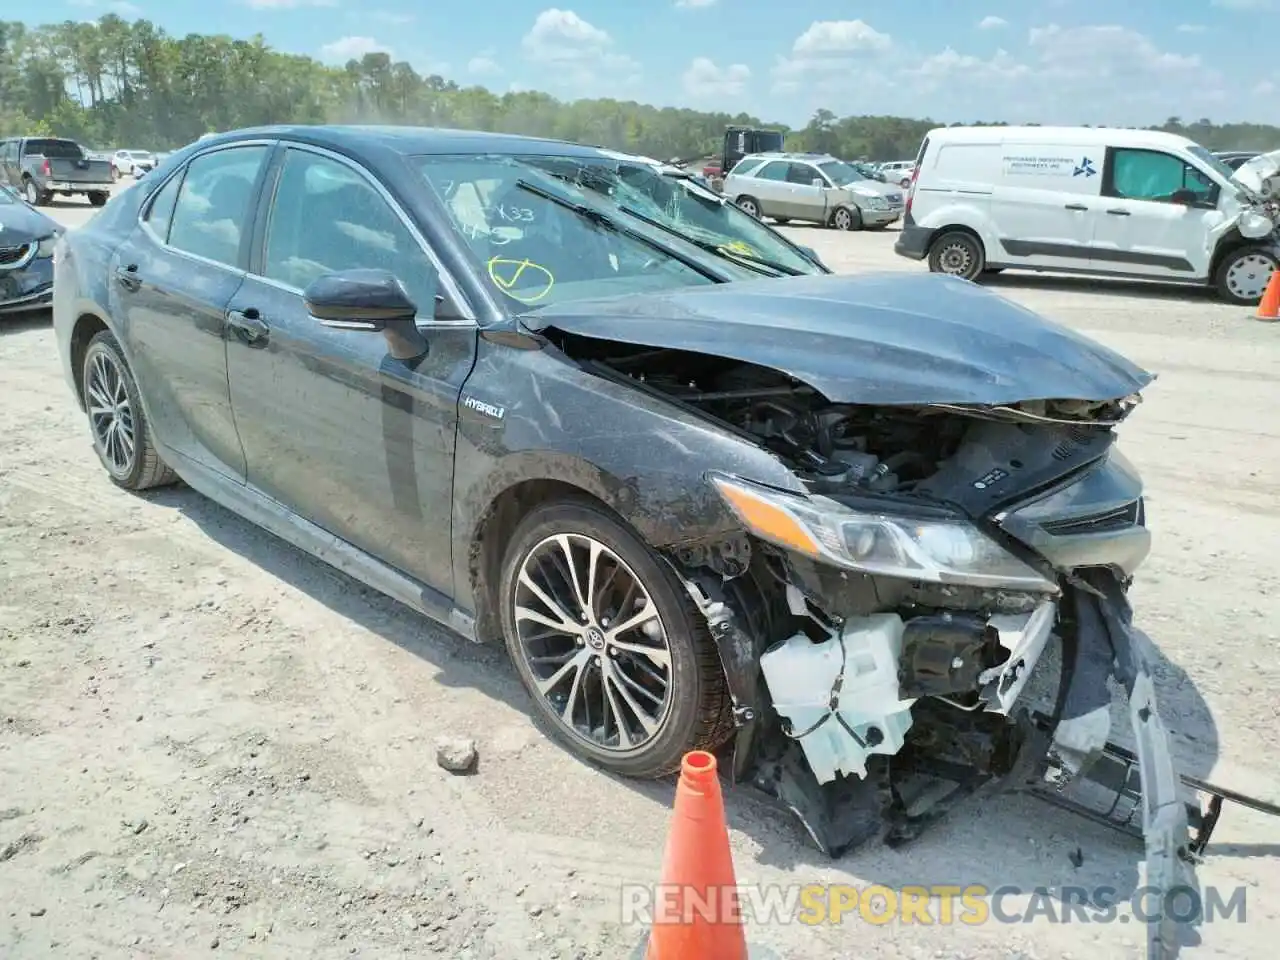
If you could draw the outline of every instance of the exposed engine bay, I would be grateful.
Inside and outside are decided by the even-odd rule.
[[[803,382],[766,368],[717,357],[565,336],[561,348],[588,371],[669,400],[771,451],[800,478],[812,497],[790,514],[816,532],[812,550],[742,519],[752,534],[738,541],[682,547],[669,557],[718,643],[735,709],[734,779],[754,785],[797,815],[817,846],[836,857],[879,836],[893,847],[911,840],[959,803],[993,791],[1026,791],[1145,839],[1146,883],[1167,890],[1195,888],[1194,864],[1220,813],[1223,790],[1179,781],[1155,703],[1149,642],[1133,625],[1126,589],[1149,548],[1140,480],[1114,448],[1114,428],[1140,400],[1136,395],[1107,401],[1038,401],[999,406],[833,404]],[[1112,684],[1128,696],[1133,750],[1111,743]],[[1149,928],[1149,957],[1172,956],[1178,934],[1168,918]],[[1099,781],[1107,784],[1102,801],[1073,790]],[[1194,790],[1214,796],[1206,813]],[[772,497],[743,483],[744,496]]]

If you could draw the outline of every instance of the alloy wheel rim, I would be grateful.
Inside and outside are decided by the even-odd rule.
[[[943,272],[951,274],[962,275],[967,273],[971,269],[973,258],[971,252],[963,243],[955,242],[946,246],[941,252],[939,259]]]
[[[86,387],[88,413],[95,441],[109,467],[118,475],[126,474],[131,469],[136,448],[134,417],[122,370],[106,353],[96,352],[90,362],[90,372]]]
[[[757,213],[757,209],[755,205],[752,201],[745,201],[740,204],[740,208],[749,215],[754,217]]]
[[[848,211],[841,209],[836,212],[836,225],[839,229],[846,230],[852,225],[852,216]]]
[[[563,727],[579,739],[610,753],[633,753],[654,739],[661,731],[671,709],[672,656],[668,635],[653,599],[639,577],[614,551],[596,539],[580,534],[557,534],[540,541],[522,561],[511,604],[520,651],[536,688]]]
[[[33,181],[28,180],[26,186],[26,197],[29,202],[34,205],[38,200],[38,192]]]
[[[1271,274],[1277,267],[1275,262],[1263,254],[1250,254],[1238,259],[1227,271],[1226,281],[1228,289],[1236,296],[1242,299],[1259,299],[1263,296]]]

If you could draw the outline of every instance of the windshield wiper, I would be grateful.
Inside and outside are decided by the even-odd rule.
[[[677,237],[697,247],[727,259],[746,264],[748,267],[762,266],[787,276],[802,276],[803,272],[771,260],[735,250],[717,242],[706,240],[692,236],[628,207],[619,207],[623,212],[655,228]]]
[[[572,212],[588,222],[635,240],[669,258],[676,260],[717,283],[727,282],[716,276],[695,261],[682,256],[664,245],[622,224],[590,206],[557,196],[553,193],[522,179],[518,179],[515,183],[516,187],[555,204]]]

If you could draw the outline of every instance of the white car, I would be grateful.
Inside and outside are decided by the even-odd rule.
[[[905,221],[894,252],[914,260],[927,260],[931,270],[976,280],[981,274],[1011,268],[1160,280],[1213,286],[1228,303],[1257,305],[1280,258],[1280,218],[1271,191],[1277,165],[1263,156],[1234,171],[1196,142],[1170,133],[1144,130],[1032,127],[960,127],[932,129],[921,146],[919,171],[907,198]]]
[[[754,218],[768,216],[783,224],[792,220],[815,222],[841,230],[875,229],[885,227],[899,219],[903,209],[901,193],[885,192],[886,185],[868,179],[847,163],[825,154],[767,153],[747,156],[735,166],[725,179],[722,193]]]
[[[880,164],[876,170],[886,176],[886,182],[895,183],[904,188],[908,187],[915,167],[915,161],[893,161]]]
[[[139,172],[146,173],[153,169],[156,164],[154,155],[147,151],[119,149],[111,157],[113,177],[117,179],[123,175],[137,176]]]

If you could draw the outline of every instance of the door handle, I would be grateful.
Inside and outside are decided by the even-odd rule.
[[[1125,209],[1119,208],[1111,209],[1106,211],[1109,215],[1126,216],[1131,215],[1131,212]]]
[[[1064,209],[1075,211],[1087,211],[1088,207],[1084,205],[1080,204],[1067,204]]]
[[[118,283],[127,290],[132,291],[138,290],[141,286],[141,280],[137,273],[138,269],[137,264],[129,264],[125,266],[118,267],[115,272]]]
[[[258,344],[264,342],[268,337],[270,328],[262,317],[257,309],[250,307],[242,311],[238,310],[229,310],[226,314],[226,320],[229,326],[236,330],[237,335],[245,342],[251,344]]]

